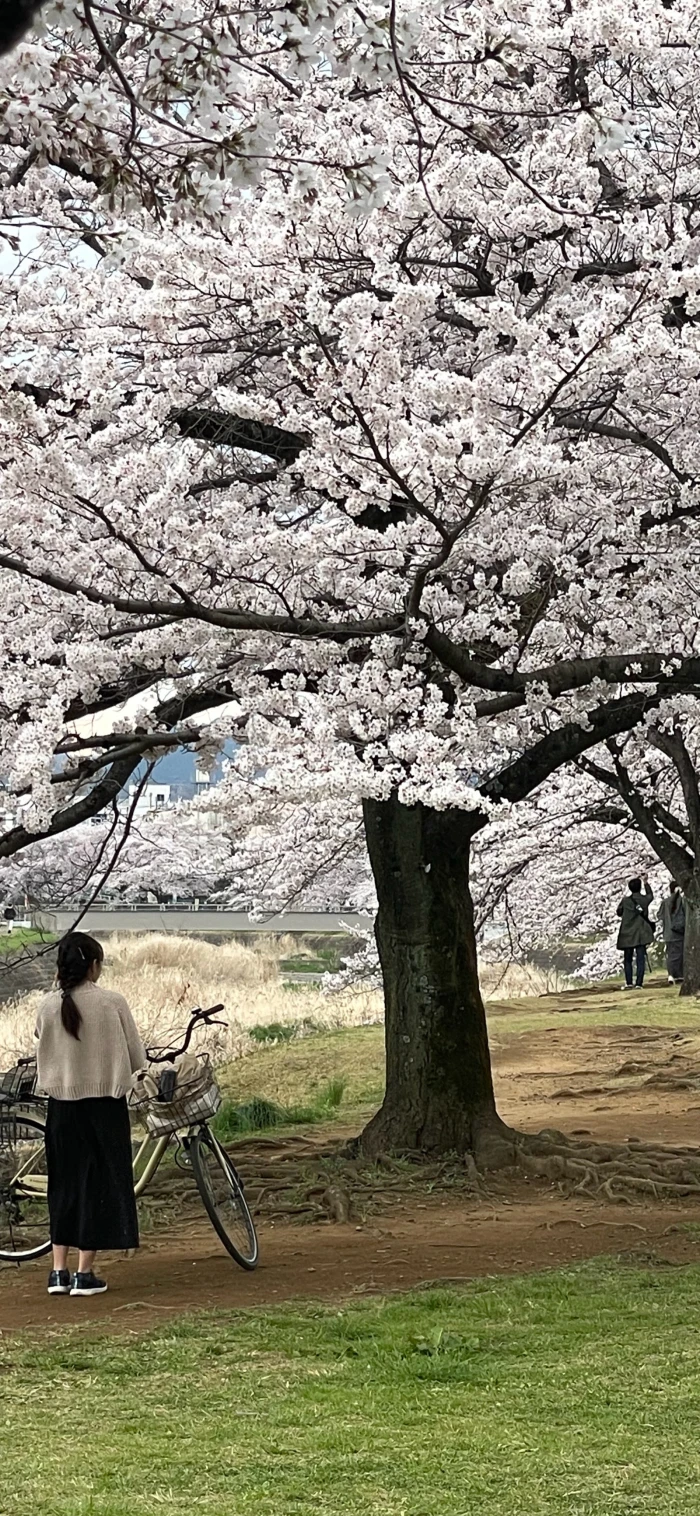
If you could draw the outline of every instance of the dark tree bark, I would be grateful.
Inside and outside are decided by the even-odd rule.
[[[695,874],[692,880],[687,886],[685,893],[685,918],[686,922],[684,943],[683,966],[683,979],[681,989],[681,996],[696,996],[700,994],[700,878]]]
[[[402,806],[395,794],[387,802],[364,802],[366,840],[377,892],[378,910],[375,930],[383,978],[385,1003],[386,1091],[382,1107],[359,1138],[361,1148],[369,1154],[385,1151],[471,1152],[485,1168],[508,1160],[515,1152],[515,1136],[498,1117],[494,1097],[485,1016],[478,980],[476,945],[469,882],[470,847],[474,835],[487,821],[486,813]],[[544,737],[482,786],[483,796],[515,802],[529,794],[555,770],[612,735],[630,730],[659,695],[635,694],[601,704],[590,713],[587,728],[571,722]]]
[[[18,43],[31,26],[36,15],[41,7],[42,0],[0,0],[0,55],[7,53]]]
[[[393,796],[386,802],[365,801],[364,810],[367,842],[378,895],[378,912],[375,929],[385,988],[386,1091],[383,1105],[361,1136],[360,1145],[369,1155],[384,1151],[471,1152],[482,1164],[504,1155],[508,1132],[496,1112],[484,1008],[479,987],[469,872],[471,839],[485,819],[479,814],[455,810],[437,811],[420,805],[405,807]]]

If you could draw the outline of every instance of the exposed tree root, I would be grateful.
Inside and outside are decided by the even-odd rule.
[[[278,1149],[275,1156],[249,1153],[245,1169],[258,1214],[341,1222],[377,1214],[408,1198],[458,1192],[477,1202],[492,1193],[496,1174],[517,1171],[561,1188],[563,1192],[620,1204],[644,1197],[672,1200],[700,1196],[700,1147],[666,1147],[634,1140],[618,1144],[577,1140],[552,1129],[530,1136],[500,1126],[484,1130],[474,1152],[429,1160],[419,1152],[380,1156],[373,1164],[340,1148],[321,1151],[310,1144],[300,1151]]]
[[[428,1159],[418,1152],[378,1156],[376,1161],[348,1154],[347,1146],[300,1140],[250,1140],[232,1147],[231,1154],[244,1179],[249,1204],[257,1216],[300,1223],[356,1223],[391,1212],[397,1207],[434,1202],[452,1196],[477,1206],[512,1185],[519,1173],[569,1194],[620,1204],[642,1199],[677,1200],[700,1197],[700,1147],[669,1147],[633,1140],[618,1144],[597,1142],[581,1132],[578,1139],[549,1129],[530,1136],[499,1125],[482,1131],[475,1152]],[[171,1169],[158,1176],[144,1203],[156,1224],[176,1215],[181,1222],[199,1216],[199,1199],[189,1177]]]
[[[586,1222],[572,1217],[560,1218],[552,1222],[540,1223],[546,1231],[551,1231],[560,1226],[575,1227],[581,1230],[587,1230],[602,1226],[607,1230],[618,1227],[626,1231],[631,1230],[636,1230],[642,1233],[647,1233],[647,1228],[641,1224],[629,1221],[612,1222],[608,1218]],[[668,1231],[679,1230],[676,1228],[669,1228]]]
[[[343,1223],[351,1220],[351,1199],[347,1189],[336,1183],[328,1186],[320,1198],[331,1221]]]
[[[484,1181],[472,1154],[448,1156],[441,1160],[426,1160],[422,1154],[380,1155],[375,1162],[348,1152],[347,1146],[330,1144],[324,1148],[312,1143],[289,1149],[283,1139],[272,1153],[271,1146],[258,1148],[252,1140],[244,1156],[238,1143],[230,1152],[244,1175],[247,1196],[256,1215],[276,1220],[287,1218],[303,1222],[361,1223],[368,1217],[384,1214],[408,1199],[424,1201],[456,1190],[477,1200],[484,1192]]]
[[[685,1198],[700,1194],[700,1148],[680,1147],[666,1148],[631,1140],[625,1144],[579,1143],[556,1131],[546,1130],[534,1136],[515,1135],[515,1161],[517,1167],[532,1175],[558,1183],[570,1192],[598,1197],[614,1202],[623,1202],[639,1195],[648,1195],[654,1198]]]

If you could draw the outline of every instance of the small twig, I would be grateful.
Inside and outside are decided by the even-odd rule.
[[[129,135],[124,150],[124,160],[130,156],[131,148],[136,138],[138,122],[138,102],[131,86],[118,61],[104,40],[95,22],[92,10],[91,0],[84,0],[84,13],[86,24],[94,39],[101,57],[114,73],[121,84],[130,106],[131,126]]]
[[[114,1313],[120,1311],[136,1309],[167,1311],[171,1311],[174,1307],[154,1304],[140,1301],[130,1301],[114,1308]]]

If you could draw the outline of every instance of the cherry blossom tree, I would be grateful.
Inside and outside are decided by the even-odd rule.
[[[554,955],[569,940],[592,940],[593,946],[582,953],[581,976],[593,978],[621,973],[621,957],[616,945],[618,924],[615,910],[632,874],[648,873],[657,897],[666,885],[661,865],[627,811],[604,794],[597,783],[575,768],[558,773],[527,802],[498,816],[480,833],[474,851],[473,890],[477,907],[477,929],[484,939],[484,951],[525,962],[542,950]]]
[[[669,875],[677,881],[685,897],[686,922],[682,995],[700,994],[700,731],[695,701],[676,701],[668,709],[660,708],[658,719],[648,727],[642,744],[634,733],[607,743],[600,758],[586,761],[585,772],[600,786],[612,819],[629,819]]]
[[[630,813],[618,800],[606,794],[598,781],[575,767],[558,772],[529,799],[515,806],[501,805],[472,842],[470,882],[479,959],[527,963],[540,951],[555,955],[569,939],[580,941],[584,978],[620,973],[616,908],[632,873],[648,873],[659,900],[667,885],[669,876]],[[259,778],[256,795],[235,801],[230,791],[214,798],[227,811],[234,877],[217,899],[251,910],[322,909],[376,912],[377,900],[358,806],[350,807],[344,799],[297,806],[282,799],[273,786]],[[363,948],[352,955],[346,976],[335,982],[344,985],[372,977],[373,984],[381,982],[376,946],[370,929],[356,933]],[[586,951],[584,944],[589,938],[595,945]]]
[[[154,216],[162,221],[203,218],[225,228],[231,189],[248,189],[264,175],[304,167],[305,109],[298,109],[308,75],[316,70],[371,90],[380,85],[411,35],[411,15],[389,24],[386,4],[357,5],[344,0],[292,0],[289,5],[260,0],[221,6],[217,0],[139,0],[134,6],[107,0],[17,0],[0,8],[0,64],[0,139],[4,152],[0,175],[7,240],[26,252],[24,233],[35,220],[67,233],[78,228],[91,251],[116,255],[125,230]],[[323,160],[355,202],[377,190],[380,153],[356,134],[348,142],[338,138]]]
[[[376,899],[366,846],[360,805],[326,802],[292,804],[264,790],[235,804],[230,792],[222,798],[227,819],[226,834],[231,854],[230,878],[214,895],[217,903],[254,912],[321,911],[375,914]],[[216,804],[223,803],[218,793],[214,797]]]
[[[202,823],[204,819],[184,808],[136,820],[124,815],[116,828],[106,817],[78,825],[73,829],[22,850],[0,862],[0,897],[12,901],[25,901],[40,906],[68,904],[77,907],[91,900],[97,889],[101,896],[128,902],[152,899],[164,903],[174,899],[215,898],[235,888],[236,861],[226,832]]]
[[[472,840],[501,805],[521,803],[565,764],[697,695],[700,657],[690,591],[697,561],[698,293],[698,89],[692,6],[624,5],[612,31],[602,11],[563,15],[554,3],[515,20],[497,4],[467,12],[439,0],[416,15],[386,16],[392,66],[363,81],[320,65],[295,93],[269,69],[262,94],[277,124],[274,174],[244,192],[224,180],[187,230],[170,213],[158,234],[122,200],[100,205],[93,264],[85,263],[85,220],[61,200],[69,170],[38,160],[8,191],[8,216],[25,216],[40,182],[53,207],[22,276],[5,275],[4,402],[0,458],[0,565],[4,596],[2,773],[25,802],[24,819],[0,840],[0,856],[67,830],[109,804],[138,761],[171,745],[242,739],[226,786],[249,790],[259,777],[297,807],[339,800],[361,808],[378,901],[377,937],[386,990],[388,1077],[385,1105],[363,1138],[367,1147],[492,1150],[506,1136],[496,1114],[478,979],[470,882]],[[115,708],[120,713],[102,733],[84,724]],[[164,205],[175,181],[164,168]],[[200,718],[220,709],[204,736]]]

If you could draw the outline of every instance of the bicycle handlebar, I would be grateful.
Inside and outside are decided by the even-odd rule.
[[[225,1009],[222,1002],[205,1010],[197,1007],[192,1013],[181,1045],[165,1049],[161,1046],[146,1050],[150,1063],[157,1063],[170,1062],[175,1058],[185,1053],[189,1047],[195,1028],[199,1025],[213,1025],[227,1027],[228,1023],[217,1018],[217,1013]]]

